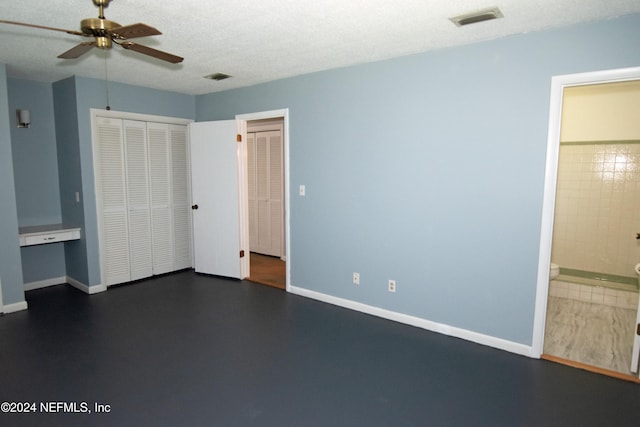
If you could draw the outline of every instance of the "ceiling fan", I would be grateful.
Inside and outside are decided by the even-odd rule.
[[[70,30],[5,20],[0,20],[0,23],[64,32],[68,34],[94,38],[94,41],[83,42],[58,56],[63,59],[71,59],[79,57],[95,47],[102,49],[109,49],[115,44],[130,50],[172,63],[179,63],[183,61],[181,57],[130,41],[128,39],[162,34],[159,30],[144,23],[140,23],[124,26],[104,18],[104,10],[112,0],[92,0],[99,9],[99,18],[88,18],[81,21],[81,31]]]

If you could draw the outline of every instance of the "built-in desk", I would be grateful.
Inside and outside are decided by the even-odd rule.
[[[61,224],[48,224],[50,225],[31,226],[19,228],[19,236],[20,246],[28,246],[52,243],[80,239],[80,228]]]

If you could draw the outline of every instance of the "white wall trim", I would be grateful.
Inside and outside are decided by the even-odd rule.
[[[294,294],[353,310],[431,331],[477,343],[483,345],[529,357],[532,357],[531,347],[526,345],[483,334],[417,317],[380,308],[328,295],[314,291],[294,286],[291,286],[289,291]]]
[[[37,281],[29,282],[24,284],[24,290],[27,291],[33,290],[66,283],[67,277],[62,275],[61,277],[53,278]]]
[[[89,286],[71,277],[67,276],[66,279],[66,283],[79,290],[88,294],[94,294],[106,291],[107,287],[101,284],[97,285]]]
[[[52,278],[39,281],[30,282],[24,284],[25,291],[28,291],[63,284],[67,284],[88,294],[93,294],[106,291],[106,286],[100,285],[89,286],[69,276],[61,276],[63,277]]]
[[[195,121],[191,119],[145,114],[128,112],[115,110],[108,110],[91,108],[90,113],[92,124],[96,117],[116,118],[126,120],[135,120],[149,122],[154,122],[170,124],[185,125]]]
[[[538,269],[538,273],[533,327],[532,352],[531,356],[539,358],[543,351],[549,281],[549,272],[551,257],[557,178],[560,139],[563,93],[566,87],[634,80],[640,79],[640,67],[629,68],[582,73],[552,77],[550,99],[550,107],[545,176]]]
[[[5,305],[3,307],[3,314],[7,314],[20,311],[27,310],[28,306],[26,301]]]

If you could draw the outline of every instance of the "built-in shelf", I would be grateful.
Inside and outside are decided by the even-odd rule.
[[[61,224],[50,224],[46,225],[19,227],[19,234],[20,246],[28,246],[45,244],[80,239],[80,228]]]

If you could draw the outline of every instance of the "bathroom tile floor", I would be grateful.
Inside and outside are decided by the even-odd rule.
[[[630,375],[630,366],[636,316],[636,310],[610,306],[560,297],[550,296],[548,301],[544,347],[544,353],[573,361],[619,372]]]

